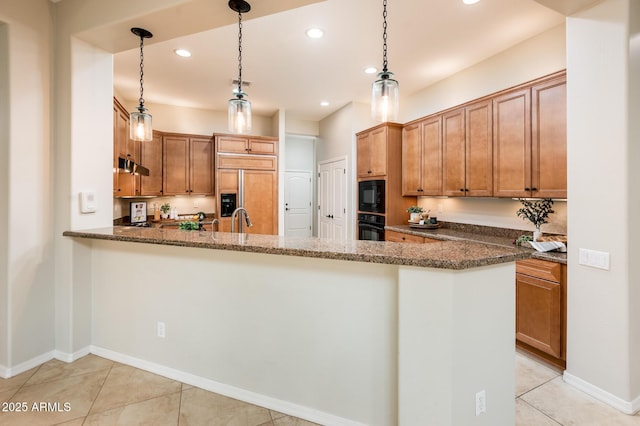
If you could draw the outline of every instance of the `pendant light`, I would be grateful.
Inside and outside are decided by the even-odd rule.
[[[234,91],[236,97],[229,100],[228,105],[228,119],[229,131],[240,134],[245,133],[251,130],[251,102],[244,98],[247,96],[242,90],[242,14],[250,11],[251,7],[249,3],[243,0],[231,0],[227,3],[231,9],[238,13],[238,25],[239,29],[238,36],[238,84],[237,91]]]
[[[372,84],[372,95],[371,110],[372,118],[379,122],[395,121],[397,119],[399,98],[399,89],[398,82],[393,77],[393,73],[388,71],[387,52],[387,0],[383,0],[383,69],[378,75],[378,79]]]
[[[143,52],[144,39],[153,37],[152,33],[142,28],[131,28],[131,32],[140,38],[140,91],[139,106],[136,111],[130,113],[130,139],[137,141],[150,141],[153,139],[152,130],[152,117],[144,106],[143,91],[143,76],[144,78],[143,63],[144,59]]]

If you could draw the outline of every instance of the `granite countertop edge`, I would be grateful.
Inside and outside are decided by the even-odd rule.
[[[123,227],[110,227],[106,228],[62,232],[64,237],[80,238],[200,248],[327,259],[456,270],[460,270],[511,262],[531,257],[530,253],[511,247],[499,246],[475,241],[443,239],[442,243],[426,244],[411,244],[388,242],[356,241],[338,242],[316,238],[289,238],[280,236],[249,234],[233,234],[221,232],[189,231],[170,229]]]
[[[425,229],[413,228],[408,225],[386,225],[385,229],[412,235],[434,239],[442,241],[472,241],[505,247],[514,248],[528,254],[527,258],[533,258],[555,262],[567,265],[567,254],[555,251],[549,252],[539,252],[531,248],[515,246],[514,242],[515,238],[506,236],[496,236],[491,234],[487,234],[480,232],[468,232],[444,227],[436,229]],[[526,231],[516,231],[520,234],[526,234]]]

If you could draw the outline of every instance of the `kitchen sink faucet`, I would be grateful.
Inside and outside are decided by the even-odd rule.
[[[231,218],[231,233],[235,233],[235,226],[236,216],[241,212],[245,213],[244,214],[247,227],[251,227],[252,225],[248,213],[244,207],[237,207],[233,212]],[[242,227],[240,223],[239,226],[239,230],[242,231]]]

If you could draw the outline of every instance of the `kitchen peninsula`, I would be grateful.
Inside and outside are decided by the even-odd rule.
[[[79,244],[90,245],[92,277],[92,352],[204,388],[323,424],[376,425],[506,425],[514,423],[514,261],[531,256],[527,251],[474,242],[450,241],[419,245],[364,241],[339,242],[319,239],[146,228],[116,227],[63,233]],[[475,395],[484,390],[489,410],[476,416]],[[166,337],[156,336],[158,322],[166,326]]]

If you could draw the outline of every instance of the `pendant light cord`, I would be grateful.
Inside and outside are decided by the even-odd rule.
[[[388,70],[387,51],[387,0],[383,0],[383,71],[385,74]]]
[[[143,63],[144,59],[143,47],[144,43],[144,38],[141,34],[140,39],[140,96],[139,101],[140,105],[139,109],[141,110],[144,109],[143,89],[144,67]]]
[[[239,74],[238,81],[238,91],[237,98],[243,98],[242,91],[242,14],[240,11],[238,14],[239,21],[238,46],[238,70]]]

